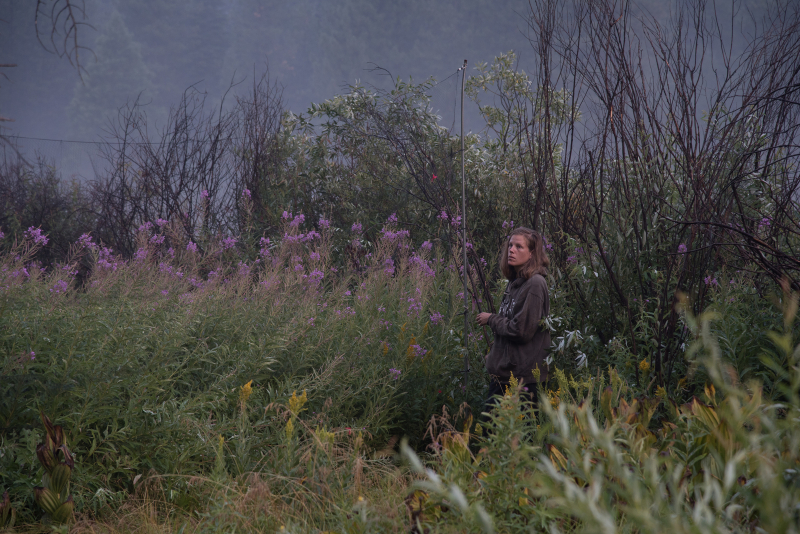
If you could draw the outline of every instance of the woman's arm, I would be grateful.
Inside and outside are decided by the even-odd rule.
[[[524,296],[519,311],[510,318],[497,314],[491,314],[486,323],[491,327],[495,334],[506,337],[510,340],[523,343],[532,340],[539,326],[543,313],[545,287],[538,283],[534,283]]]

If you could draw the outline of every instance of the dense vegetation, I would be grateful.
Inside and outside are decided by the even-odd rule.
[[[79,529],[108,531],[151,530],[436,531],[798,531],[800,363],[796,317],[800,272],[797,64],[800,47],[800,11],[782,3],[755,24],[748,45],[736,55],[717,57],[710,42],[727,42],[717,13],[697,4],[669,22],[597,1],[564,3],[533,1],[528,19],[537,56],[524,73],[513,54],[502,54],[467,80],[467,92],[486,120],[486,130],[463,141],[441,126],[429,103],[434,82],[396,83],[389,92],[357,86],[298,115],[285,111],[278,88],[266,78],[229,106],[208,108],[203,96],[190,88],[156,137],[142,107],[135,103],[121,109],[104,149],[105,169],[92,184],[67,183],[48,163],[6,158],[0,171],[2,373],[0,383],[0,485],[10,493],[1,518],[35,526],[49,505],[74,507]],[[553,374],[542,392],[542,410],[530,413],[513,387],[490,418],[479,416],[487,387],[481,361],[491,341],[487,331],[464,326],[462,311],[494,310],[503,288],[495,256],[509,227],[527,225],[542,231],[552,263],[550,284]],[[468,212],[460,212],[460,167],[466,167]],[[654,58],[645,71],[635,52],[641,48]],[[465,339],[471,371],[465,384],[462,373]],[[470,290],[464,295],[459,277],[466,269]],[[717,81],[697,89],[712,71]],[[467,219],[467,243],[458,234]]]

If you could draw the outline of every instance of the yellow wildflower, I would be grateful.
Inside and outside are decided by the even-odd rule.
[[[320,427],[318,426],[315,431],[315,433],[322,445],[331,444],[335,443],[335,434],[326,430],[325,427]]]
[[[541,372],[537,364],[535,368],[532,370],[532,374],[535,382],[539,382],[541,374]]]
[[[252,394],[252,379],[240,388],[239,396],[239,400],[242,405],[244,405]]]
[[[382,341],[382,351],[383,355],[386,355],[388,353],[389,349],[388,343],[384,341],[383,343]]]
[[[547,392],[549,393],[548,394],[550,402],[553,408],[557,408],[559,406],[561,393],[561,389],[560,388],[556,391],[551,390]]]
[[[294,418],[290,418],[287,422],[285,429],[285,432],[288,439],[291,439],[294,430],[293,419]]]
[[[519,384],[519,381],[514,375],[512,371],[510,374],[509,382],[509,386],[512,392],[518,388]],[[510,393],[508,393],[508,388],[507,390],[507,394],[510,395]]]
[[[577,392],[579,388],[579,385],[572,375],[570,375],[569,381],[569,385],[573,390]]]
[[[648,359],[643,359],[639,364],[639,368],[643,373],[647,373],[648,372],[650,368],[650,363],[646,360]]]
[[[291,412],[293,417],[296,417],[300,412],[307,401],[307,394],[305,389],[300,397],[296,396],[296,391],[293,391],[292,397],[289,400],[289,408]]]
[[[666,397],[666,391],[664,387],[659,385],[656,389],[656,397],[658,398],[662,398]]]
[[[407,357],[410,357],[409,358],[413,356],[414,350],[412,346],[416,344],[416,337],[412,336],[409,342],[407,349]]]

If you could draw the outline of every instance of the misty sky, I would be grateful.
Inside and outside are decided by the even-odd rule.
[[[458,0],[379,2],[368,0],[353,1],[297,0],[293,2],[253,0],[194,1],[158,0],[87,0],[87,20],[94,28],[81,27],[80,42],[91,50],[82,52],[81,60],[86,68],[83,83],[67,60],[45,50],[36,40],[34,24],[34,2],[0,0],[1,63],[16,63],[18,67],[4,70],[9,79],[0,81],[0,115],[13,118],[16,122],[4,124],[6,134],[76,140],[94,140],[115,109],[140,94],[157,116],[177,102],[183,90],[192,85],[218,100],[231,81],[242,82],[232,93],[243,90],[269,66],[271,78],[283,85],[286,107],[302,113],[312,101],[322,101],[346,90],[347,85],[357,82],[387,86],[386,74],[370,70],[377,66],[405,79],[423,80],[431,76],[441,81],[455,72],[465,57],[473,65],[514,48],[524,57],[530,47],[525,37],[527,2],[520,0]],[[456,85],[454,76],[434,90],[441,113],[451,122]],[[86,114],[106,115],[90,121]]]
[[[48,51],[37,41],[34,24],[35,1],[0,0],[0,63],[15,63],[19,66],[1,70],[9,79],[0,79],[0,116],[14,118],[14,122],[0,123],[5,135],[77,141],[97,141],[116,116],[118,108],[137,98],[147,104],[148,120],[157,128],[189,85],[207,93],[209,104],[216,104],[233,82],[227,98],[246,92],[254,77],[260,77],[268,68],[271,78],[284,88],[284,105],[296,113],[304,112],[310,104],[330,98],[357,81],[387,88],[391,83],[386,74],[421,82],[431,76],[442,82],[433,89],[434,105],[445,126],[458,126],[455,116],[459,85],[454,71],[468,58],[471,70],[479,62],[490,62],[496,55],[514,49],[524,70],[534,55],[527,38],[527,0],[191,0],[86,0],[86,20],[92,27],[82,27],[79,34],[84,72],[82,81],[69,61]],[[60,157],[51,143],[26,140],[23,149],[49,151],[49,157],[62,158],[66,152],[87,152],[93,145],[59,145]],[[466,129],[477,130],[482,124],[473,103],[467,110]],[[647,8],[657,16],[668,16],[667,2],[646,0]],[[756,5],[770,0],[752,0]]]

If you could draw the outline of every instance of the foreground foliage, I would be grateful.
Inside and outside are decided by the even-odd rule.
[[[614,370],[582,382],[562,380],[560,394],[543,395],[543,413],[537,414],[519,400],[520,387],[510,389],[493,415],[488,438],[479,440],[480,451],[474,455],[469,446],[470,434],[447,426],[435,439],[435,470],[425,470],[410,447],[403,451],[426,481],[416,484],[428,493],[420,495],[418,517],[421,523],[451,522],[469,531],[632,532],[799,532],[800,524],[800,344],[794,346],[789,328],[797,310],[797,296],[786,295],[784,331],[771,334],[776,350],[789,365],[780,369],[786,381],[782,389],[783,403],[764,398],[760,383],[741,384],[735,370],[724,360],[710,328],[711,314],[700,316],[696,322],[689,316],[696,337],[689,354],[711,377],[701,399],[695,397],[681,405],[659,393],[654,397],[636,396]],[[660,405],[667,411],[658,423],[652,418]]]

